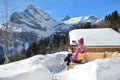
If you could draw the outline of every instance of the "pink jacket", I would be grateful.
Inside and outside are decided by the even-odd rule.
[[[79,48],[78,47],[74,53],[73,52],[72,59],[73,59],[77,61],[78,52],[79,53],[80,53],[84,51],[85,53],[87,49],[86,48],[85,46],[81,52],[81,49]]]

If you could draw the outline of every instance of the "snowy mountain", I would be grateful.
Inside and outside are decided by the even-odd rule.
[[[80,16],[82,17],[78,17],[72,18],[63,22],[66,24],[76,24],[80,23],[83,24],[81,23],[91,22],[89,23],[94,24],[100,21],[98,19],[96,16]]]
[[[77,17],[71,18],[67,20],[63,21],[55,26],[57,28],[54,30],[59,31],[65,31],[65,30],[69,31],[71,29],[77,28],[82,26],[86,24],[87,22],[91,23],[91,25],[98,23],[100,20],[95,16],[80,16],[82,17]]]
[[[46,37],[57,31],[68,31],[72,28],[75,27],[72,25],[77,25],[75,26],[80,25],[85,24],[87,22],[91,22],[89,23],[93,24],[99,21],[97,17],[93,16],[85,16],[73,18],[71,18],[65,21],[57,21],[51,17],[43,10],[39,8],[37,8],[30,4],[31,5],[28,5],[26,9],[22,12],[15,12],[11,15],[10,20],[10,27],[9,29],[13,31],[20,32],[35,32],[37,34],[38,38],[45,37]]]
[[[13,30],[13,31],[17,31],[21,32],[19,31],[28,32],[35,32],[40,38],[43,34],[44,36],[46,35],[50,35],[46,33],[51,31],[49,30],[53,31],[52,30],[55,24],[56,26],[57,22],[51,17],[41,9],[40,8],[36,8],[32,5],[30,5],[32,4],[28,5],[26,9],[22,12],[15,12],[11,15],[10,20],[10,25]]]

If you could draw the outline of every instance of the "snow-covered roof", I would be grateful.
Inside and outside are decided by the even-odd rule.
[[[72,42],[74,39],[77,43],[78,41],[82,36],[84,39],[84,44],[87,46],[120,46],[120,33],[117,32],[110,28],[97,28],[95,29],[76,29],[69,32],[70,44],[70,45],[74,44]]]

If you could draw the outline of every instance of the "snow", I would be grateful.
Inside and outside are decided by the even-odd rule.
[[[4,65],[0,65],[0,80],[120,80],[120,68],[119,70],[120,64],[120,57],[114,58],[99,59],[89,62],[88,62],[84,64],[76,65],[73,69],[65,70],[63,69],[66,67],[59,65],[60,61],[62,61],[69,52],[65,51],[61,52],[57,52],[52,54],[42,55],[37,55],[30,58],[15,62]]]
[[[52,80],[50,79],[51,75],[47,68],[42,64],[40,62],[39,57],[41,56],[34,56],[34,57],[27,59],[12,63],[5,65],[1,65],[0,68],[0,80]],[[40,75],[45,74],[47,75],[42,76]]]
[[[120,33],[117,32],[110,28],[97,28],[95,29],[79,29],[73,30],[69,32],[70,40],[70,45],[72,45],[72,40],[76,40],[74,41],[78,42],[79,38],[83,37],[84,39],[85,45],[88,46],[99,46],[97,45],[102,46],[120,46]]]
[[[99,22],[98,18],[95,16],[83,16],[79,17],[75,17],[68,20],[64,21],[64,23],[69,24],[75,24],[82,23],[91,22],[91,24],[93,24]]]
[[[81,80],[79,79],[86,80],[119,80],[120,78],[120,68],[119,70],[120,64],[120,58],[112,58],[110,59],[98,59],[94,61],[88,62],[88,63],[75,66],[74,68],[67,71],[66,71],[59,73],[55,74],[55,78],[59,79],[60,80]]]

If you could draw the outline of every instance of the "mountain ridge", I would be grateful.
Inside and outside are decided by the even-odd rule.
[[[87,17],[89,16],[78,17],[69,19],[70,20],[62,21],[57,21],[51,17],[43,10],[39,8],[35,8],[32,4],[29,4],[26,9],[22,12],[15,12],[11,15],[10,20],[10,25],[15,26],[22,28],[22,27],[19,26],[23,26],[23,29],[25,29],[24,25],[25,26],[26,26],[30,28],[35,29],[42,31],[47,31],[51,30],[49,29],[54,30],[53,28],[59,24],[66,24],[62,27],[68,26],[70,22],[72,22],[72,23],[73,24],[77,24],[75,23],[81,22],[83,23],[88,22],[95,23],[98,19],[97,17],[93,16]],[[72,21],[74,20],[74,21],[73,23]]]

